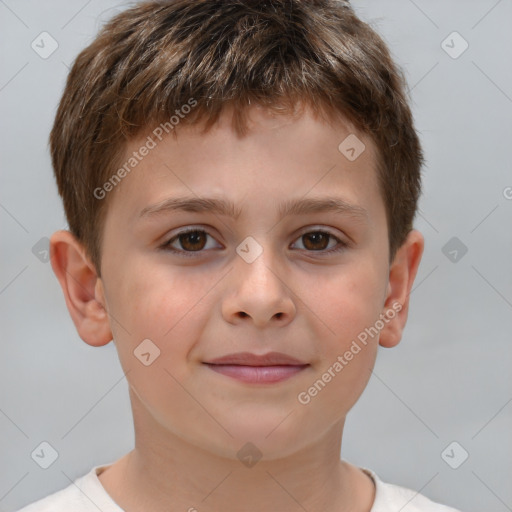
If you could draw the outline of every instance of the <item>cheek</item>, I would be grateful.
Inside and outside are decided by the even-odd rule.
[[[150,408],[156,417],[172,403],[178,411],[187,402],[187,397],[179,383],[186,381],[189,371],[187,358],[193,344],[199,336],[201,310],[204,306],[200,299],[205,294],[194,288],[191,279],[149,274],[141,275],[120,287],[118,301],[119,323],[114,320],[116,335],[116,346],[121,366],[126,374],[130,386],[146,406]],[[120,328],[119,322],[128,328]]]
[[[311,416],[325,419],[325,425],[348,412],[363,391],[370,377],[377,351],[377,337],[364,339],[365,329],[373,325],[379,317],[382,305],[382,279],[378,266],[368,260],[366,265],[362,258],[356,263],[320,274],[311,275],[301,277],[300,297],[305,303],[305,314],[310,320],[309,324],[315,332],[318,362],[314,374],[304,383],[299,391],[303,393],[302,398],[297,397],[300,404],[314,409],[318,412]]]
[[[319,319],[317,323],[322,330],[317,333],[323,341],[323,352],[338,352],[345,349],[359,333],[376,322],[382,309],[382,302],[383,292],[381,276],[376,266],[371,264],[365,265],[361,263],[321,277],[317,276],[303,288],[309,306]]]
[[[369,335],[367,329],[374,325],[379,316],[380,310],[378,297],[374,293],[374,287],[365,288],[360,281],[357,287],[352,289],[353,283],[343,282],[345,293],[337,293],[332,290],[324,295],[324,306],[321,310],[322,318],[329,327],[328,335],[323,334],[319,364],[316,372],[301,391],[304,393],[298,403],[310,402],[305,406],[317,411],[310,416],[322,418],[325,424],[336,421],[347,414],[363,392],[370,378],[377,354],[378,336]]]
[[[124,320],[130,332],[160,338],[179,321],[180,317],[184,315],[191,289],[190,284],[185,287],[185,278],[172,273],[163,266],[159,267],[148,265],[147,262],[127,261],[119,268],[111,282],[111,287],[115,295],[113,311],[118,318]]]
[[[120,357],[128,368],[133,363],[134,353],[143,340],[148,339],[157,346],[153,350],[161,352],[155,362],[157,367],[162,365],[172,371],[183,371],[183,363],[195,340],[199,339],[201,327],[203,323],[202,318],[206,318],[207,308],[212,306],[207,293],[213,284],[205,276],[188,272],[170,272],[167,267],[143,272],[135,272],[123,271],[124,275],[134,276],[129,280],[119,280],[113,310],[112,328],[116,339]],[[150,349],[152,344],[146,343]]]

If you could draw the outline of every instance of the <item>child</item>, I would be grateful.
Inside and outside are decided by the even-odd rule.
[[[71,70],[50,137],[52,159],[70,230],[57,231],[51,238],[51,261],[79,336],[92,347],[114,342],[128,382],[135,429],[136,448],[115,462],[96,466],[70,486],[22,509],[26,512],[47,511],[255,512],[454,511],[411,490],[385,483],[373,472],[339,459],[345,418],[367,385],[379,346],[391,347],[399,343],[407,318],[410,293],[424,249],[423,236],[412,227],[420,191],[420,170],[424,159],[404,92],[404,80],[379,36],[356,16],[348,3],[337,0],[222,0],[177,0],[142,3],[116,16],[78,57]]]

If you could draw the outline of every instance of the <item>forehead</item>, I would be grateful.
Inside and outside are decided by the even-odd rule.
[[[357,131],[346,121],[330,122],[314,117],[308,109],[299,117],[275,115],[259,107],[253,107],[249,114],[247,135],[239,136],[232,128],[230,111],[225,111],[209,132],[201,133],[202,125],[179,126],[175,136],[166,133],[160,140],[154,135],[155,130],[150,126],[141,136],[127,144],[121,165],[130,170],[115,188],[109,209],[113,207],[126,219],[136,222],[142,214],[173,197],[226,198],[239,212],[257,213],[266,197],[269,204],[275,205],[276,214],[282,215],[287,206],[282,203],[302,196],[306,199],[321,195],[336,196],[361,209],[372,209],[380,197],[376,172],[376,151],[373,143],[369,137]],[[258,204],[251,206],[251,196]]]

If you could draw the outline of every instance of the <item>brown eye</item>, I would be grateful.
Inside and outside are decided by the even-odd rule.
[[[314,250],[324,250],[328,246],[329,238],[333,238],[331,235],[323,232],[312,232],[301,236],[304,241],[304,245],[307,249]]]
[[[307,252],[319,252],[322,254],[326,254],[338,252],[348,247],[348,244],[338,238],[329,232],[320,230],[305,232],[300,236],[298,240],[301,241],[304,248]],[[333,242],[328,249],[331,240]]]
[[[178,235],[177,239],[178,239],[182,248],[189,251],[197,251],[203,249],[206,244],[206,233],[199,231],[193,231]]]
[[[209,233],[202,229],[188,229],[177,234],[161,246],[162,249],[179,255],[188,256],[198,255],[213,247],[208,245],[208,237],[215,242],[215,240]],[[339,252],[347,248],[348,244],[327,231],[316,230],[303,233],[297,240],[302,242],[303,248],[307,253],[317,252],[321,255]]]
[[[208,237],[213,238],[209,233],[201,229],[189,229],[177,234],[167,242],[162,245],[162,248],[171,252],[179,253],[186,256],[191,255],[194,253],[199,253],[204,252],[203,249],[212,247],[207,247]]]

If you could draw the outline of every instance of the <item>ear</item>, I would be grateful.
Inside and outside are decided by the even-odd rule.
[[[409,306],[409,297],[414,280],[420,263],[424,248],[424,239],[422,234],[416,230],[410,231],[404,244],[398,249],[394,259],[390,267],[387,293],[384,305],[384,315],[388,319],[380,333],[379,344],[384,347],[394,347],[400,342],[407,319]]]
[[[50,240],[50,253],[51,265],[63,291],[67,307],[81,339],[92,346],[103,346],[113,339],[105,304],[105,299],[102,280],[98,278],[94,267],[86,255],[85,249],[69,231],[61,230],[54,233]]]

